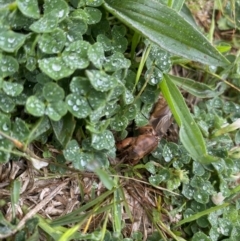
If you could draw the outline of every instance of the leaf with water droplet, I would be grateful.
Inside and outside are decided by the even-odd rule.
[[[20,33],[17,33],[10,30],[5,30],[7,29],[0,28],[0,49],[2,49],[4,51],[12,53],[16,51],[24,44],[26,37],[27,36]]]
[[[101,91],[107,91],[113,89],[118,84],[118,80],[114,77],[105,73],[104,71],[92,70],[87,70],[86,72],[87,76],[89,79],[92,85],[96,90]]]
[[[179,146],[174,143],[169,143],[164,146],[162,155],[165,161],[168,162],[169,162],[174,158],[179,155],[178,151],[179,151],[178,147]]]
[[[3,81],[3,83],[2,87],[4,91],[7,95],[12,96],[14,97],[19,95],[23,90],[23,85],[18,83],[9,82],[7,81]]]
[[[102,67],[102,65],[105,59],[104,50],[103,45],[101,43],[97,42],[95,43],[91,46],[89,47],[88,52],[88,56],[89,60],[93,63],[96,68],[101,69]]]
[[[66,48],[62,54],[62,58],[66,66],[70,67],[68,68],[79,69],[85,69],[89,64],[87,53],[90,45],[88,42],[81,40],[71,43],[67,48]]]
[[[146,118],[143,114],[138,112],[135,118],[135,122],[137,126],[143,126],[148,124],[149,123],[148,118]]]
[[[210,236],[208,236],[202,232],[200,231],[196,233],[193,235],[192,241],[201,241],[199,240],[204,241],[213,241],[208,237]]]
[[[49,33],[53,31],[53,30],[57,28],[58,24],[57,19],[56,19],[54,14],[52,13],[48,13],[50,14],[45,14],[37,21],[36,21],[32,24],[31,24],[29,28],[34,32],[39,33]]]
[[[152,85],[156,85],[162,80],[163,76],[162,70],[161,72],[157,67],[152,66],[152,67],[148,69],[145,73],[145,78],[148,82],[148,83]]]
[[[70,161],[74,161],[79,154],[81,150],[80,149],[78,144],[76,140],[75,141],[74,139],[69,142],[68,143],[66,147],[63,152],[65,158]]]
[[[140,97],[141,101],[148,104],[152,104],[155,103],[159,95],[159,91],[157,87],[156,89],[156,86],[148,85],[147,86],[144,90],[144,91]]]
[[[67,110],[67,106],[66,103],[61,100],[57,100],[59,101],[53,102],[48,104],[45,111],[45,114],[48,115],[51,120],[58,121],[66,114],[68,109]]]
[[[193,173],[198,176],[202,176],[205,172],[205,170],[202,164],[198,162],[194,161],[193,162]]]
[[[62,117],[59,121],[51,121],[51,123],[54,133],[55,137],[64,149],[65,148],[68,142],[72,139],[72,135],[76,125],[76,122],[72,114],[68,113],[66,115]]]
[[[135,105],[128,105],[124,107],[123,111],[123,115],[126,117],[127,117],[128,120],[133,120],[137,114],[137,109]]]
[[[49,33],[43,33],[40,37],[38,41],[39,47],[42,51],[43,52],[48,54],[52,54],[61,52],[65,44],[66,40],[66,35],[64,31],[58,28]]]
[[[0,130],[4,132],[5,133],[10,133],[11,129],[11,121],[9,116],[5,114],[1,113],[0,118]],[[3,138],[0,134],[0,139],[4,139]]]
[[[13,130],[13,138],[14,136],[17,140],[22,141],[22,142],[27,140],[29,136],[30,132],[27,124],[26,123],[26,122],[19,118],[16,118],[14,122],[13,128],[12,132]]]
[[[201,190],[196,189],[193,195],[194,200],[198,202],[203,204],[207,204],[209,201],[209,194],[205,192],[204,192]]]
[[[105,130],[104,132],[97,134],[93,133],[92,135],[92,139],[91,143],[92,147],[96,149],[97,150],[108,150],[114,147],[115,145],[115,140],[113,136],[112,132],[108,131],[110,130]]]
[[[70,76],[74,71],[74,69],[70,69],[72,68],[66,66],[65,62],[63,61],[61,57],[51,57],[53,58],[48,58],[42,59],[38,61],[40,69],[47,75],[52,78],[52,79],[57,80]]]
[[[74,94],[69,94],[66,98],[67,107],[70,112],[75,116],[78,118],[86,118],[91,112],[91,107],[90,107],[86,98],[73,93]]]
[[[102,15],[101,11],[99,9],[90,7],[86,7],[85,10],[85,11],[88,15],[89,16],[87,20],[87,24],[94,24],[98,23],[101,19]]]
[[[48,82],[50,83],[46,83],[43,88],[43,95],[46,100],[50,102],[55,102],[59,101],[63,99],[65,95],[63,88],[61,88],[58,84],[53,82]]]
[[[123,101],[124,99],[125,104],[129,105],[129,104],[133,103],[134,99],[134,97],[132,93],[126,88],[124,88],[123,97]]]
[[[115,25],[112,29],[112,50],[115,51],[123,53],[126,51],[128,44],[128,40],[124,37],[126,33],[126,29],[123,25],[119,26]]]
[[[88,79],[84,77],[79,77],[80,76],[76,77],[73,77],[70,84],[70,88],[71,92],[81,95],[86,95],[91,88],[90,83]]]
[[[35,116],[39,117],[44,115],[45,111],[45,104],[35,96],[32,96],[28,98],[26,104],[26,108],[28,112],[34,116]]]
[[[117,131],[121,131],[123,130],[127,127],[128,123],[129,123],[127,118],[124,116],[120,115],[116,115],[114,119],[112,120],[111,125],[112,129]]]
[[[69,6],[67,2],[63,0],[45,0],[44,3],[44,15],[47,14],[51,13],[54,17],[54,18],[58,20],[59,23],[61,21],[68,16],[69,10]]]
[[[32,18],[37,19],[40,17],[40,12],[38,6],[38,1],[36,0],[17,0],[17,5],[19,9],[22,13],[23,14],[28,17]]]
[[[112,43],[110,39],[106,36],[103,34],[99,34],[97,37],[97,42],[102,44],[103,47],[105,51],[110,51],[112,48]]]
[[[19,66],[17,60],[11,56],[4,55],[0,54],[0,77],[5,77],[13,75],[14,73],[18,71]]]
[[[13,99],[14,98],[11,98],[4,93],[0,93],[0,109],[4,112],[9,113],[13,111],[15,107],[15,103]]]
[[[105,71],[110,72],[114,72],[120,69],[125,69],[129,68],[131,64],[130,60],[126,59],[123,54],[118,52],[114,52],[113,55],[112,55],[106,59],[104,66]]]
[[[95,110],[101,107],[104,107],[106,105],[107,99],[107,93],[105,92],[101,92],[97,91],[94,89],[90,89],[88,93],[89,94],[87,99],[88,99],[90,105],[93,110]]]
[[[83,39],[82,36],[87,30],[87,25],[84,21],[80,19],[66,18],[65,20],[61,22],[59,26],[64,30],[66,34],[66,38],[68,43],[71,43],[75,41],[81,40]]]
[[[104,1],[105,0],[86,0],[86,5],[88,6],[97,7],[102,5]]]

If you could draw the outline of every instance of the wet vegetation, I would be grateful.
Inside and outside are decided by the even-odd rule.
[[[240,1],[140,0],[27,0],[0,0],[0,240],[75,240],[164,241],[168,240],[215,241],[238,241],[240,237],[239,195],[240,151],[239,55]]]

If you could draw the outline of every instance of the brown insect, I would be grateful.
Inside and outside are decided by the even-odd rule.
[[[125,158],[129,162],[134,165],[138,163],[142,158],[152,152],[158,146],[158,142],[167,131],[172,123],[172,115],[164,98],[160,97],[158,101],[155,105],[149,120],[149,125],[142,127],[138,128],[138,136],[134,137],[129,137],[121,141],[116,144],[117,149],[121,156]]]

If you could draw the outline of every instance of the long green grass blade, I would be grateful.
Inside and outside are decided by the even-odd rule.
[[[180,56],[209,65],[219,66],[223,66],[229,63],[211,44],[201,33],[190,24],[179,14],[174,10],[162,4],[158,1],[152,0],[105,0],[104,7],[110,12],[131,28],[138,32],[168,51]]]
[[[198,161],[204,164],[208,164],[212,162],[217,160],[217,159],[207,154],[207,149],[201,132],[193,118],[185,102],[183,97],[178,89],[172,81],[170,76],[164,74],[164,80],[160,83],[160,87],[162,91],[162,93],[166,100],[174,117],[180,128],[180,133],[179,133],[181,141],[186,149],[194,160]]]

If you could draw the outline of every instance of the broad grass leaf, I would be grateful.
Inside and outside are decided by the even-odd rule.
[[[162,4],[158,1],[150,0],[134,0],[136,1],[128,0],[105,0],[105,8],[114,15],[131,28],[140,33],[164,49],[177,55],[179,55],[195,61],[210,65],[219,66],[228,64],[228,62],[211,44],[205,37],[174,10]]]

